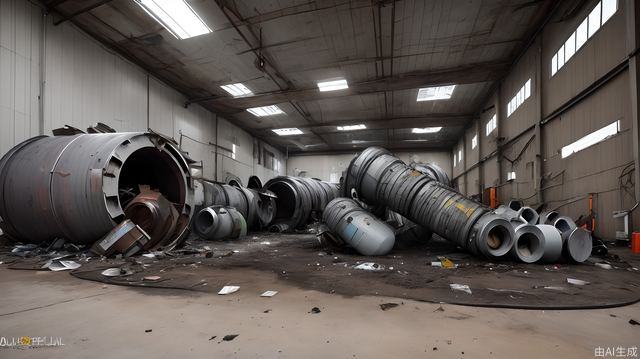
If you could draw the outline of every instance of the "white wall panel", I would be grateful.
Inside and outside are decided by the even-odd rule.
[[[0,156],[16,144],[28,138],[39,134],[39,77],[41,25],[42,15],[38,7],[26,1],[20,0],[0,0]]]
[[[79,31],[72,25],[67,23],[57,26],[52,25],[53,18],[47,18],[45,76],[45,134],[50,134],[52,129],[68,125],[84,129],[100,121],[120,131],[140,131],[147,129],[147,75],[141,69],[106,49],[87,35]]]

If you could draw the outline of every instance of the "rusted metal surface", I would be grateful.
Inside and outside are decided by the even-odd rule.
[[[12,237],[25,242],[38,243],[58,237],[63,237],[75,244],[90,244],[103,237],[125,218],[122,201],[136,196],[140,185],[147,185],[158,190],[171,202],[178,214],[178,224],[174,235],[164,246],[172,249],[183,239],[192,211],[192,185],[187,163],[177,149],[159,136],[147,133],[108,133],[50,137],[44,136],[32,138],[18,145],[0,160],[0,215],[3,229]]]
[[[150,238],[148,242],[145,246],[145,249],[155,249],[164,245],[174,236],[178,219],[178,213],[174,206],[159,192],[144,188],[139,195],[134,198],[125,208],[125,217],[131,220],[149,234]]]
[[[94,243],[91,249],[93,253],[103,256],[109,256],[113,254],[121,254],[125,257],[128,257],[137,253],[143,249],[147,244],[150,238],[148,234],[131,220],[127,219],[118,225],[101,240]]]

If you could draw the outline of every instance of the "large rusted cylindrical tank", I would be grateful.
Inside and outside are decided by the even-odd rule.
[[[138,194],[141,184],[160,192],[175,208],[179,216],[174,233],[157,246],[167,248],[175,247],[184,238],[192,213],[193,197],[191,180],[187,163],[178,149],[161,136],[149,133],[105,133],[101,134],[82,134],[70,136],[41,136],[30,139],[14,147],[0,161],[0,213],[2,229],[13,238],[25,242],[38,243],[61,236],[76,244],[90,244],[101,238],[126,218],[124,208],[129,201]]]

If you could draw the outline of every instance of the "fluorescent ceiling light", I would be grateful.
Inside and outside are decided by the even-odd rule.
[[[340,131],[346,131],[359,130],[366,129],[366,125],[362,124],[358,124],[359,125],[357,125],[337,126],[337,130]]]
[[[272,129],[274,130],[271,130],[280,136],[299,135],[304,133],[303,132],[297,128],[283,128],[279,129]]]
[[[334,80],[330,81],[320,82],[317,84],[320,91],[323,92],[328,91],[332,91],[346,89],[348,88],[348,84],[346,80],[344,79],[337,79],[339,80]]]
[[[438,132],[443,128],[441,127],[428,127],[424,128],[414,128],[412,129],[412,133],[420,134],[429,133],[434,133]]]
[[[221,86],[222,89],[233,96],[236,97],[252,94],[252,91],[250,90],[245,86],[241,83],[236,83],[234,84],[230,84]]]
[[[580,151],[603,141],[616,134],[620,131],[620,120],[615,122],[589,134],[574,142],[566,146],[561,149],[561,157],[566,158],[572,154]]]
[[[453,92],[456,86],[457,85],[451,85],[447,86],[442,86],[422,88],[419,89],[417,99],[418,102],[425,101],[442,100],[451,98]]]
[[[252,108],[247,109],[247,111],[258,117],[272,116],[274,115],[283,114],[284,112],[276,105],[270,105],[272,106],[268,106]]]
[[[181,39],[185,39],[213,32],[195,12],[185,0],[135,0],[145,11],[175,37]]]

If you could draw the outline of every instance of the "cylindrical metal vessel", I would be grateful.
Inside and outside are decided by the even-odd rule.
[[[505,256],[513,245],[515,232],[507,220],[492,213],[489,208],[467,198],[456,191],[412,169],[384,149],[377,147],[369,147],[352,160],[346,173],[344,193],[372,205],[383,205],[444,238],[453,242],[475,254],[481,254],[490,258]]]
[[[562,236],[566,233],[573,231],[577,227],[575,223],[571,218],[564,216],[558,216],[553,222],[554,227],[559,231]]]
[[[534,225],[538,224],[539,216],[538,214],[533,208],[524,206],[517,211],[518,215],[521,219],[522,220],[529,224]]]
[[[385,255],[392,249],[395,242],[395,236],[393,228],[362,208],[356,201],[349,198],[337,198],[329,202],[323,213],[323,222],[326,223],[329,229],[362,255]]]
[[[575,228],[570,231],[565,232],[562,234],[563,244],[563,255],[569,260],[580,263],[585,261],[590,257],[593,247],[592,237],[590,232],[582,228]]]
[[[560,215],[557,212],[553,211],[545,211],[547,212],[542,212],[539,217],[539,224],[546,224],[553,225],[553,221]]]
[[[247,225],[245,220],[241,213],[234,208],[215,205],[202,209],[196,216],[194,223],[194,228],[197,235],[206,240],[219,240],[236,239],[246,235],[247,231]]]
[[[268,181],[265,185],[265,189],[272,192],[277,196],[276,200],[276,213],[271,230],[278,231],[282,229],[291,230],[298,228],[308,223],[314,216],[318,219],[327,204],[339,194],[338,187],[334,184],[314,179],[288,176],[279,176]]]
[[[449,177],[443,169],[438,166],[434,164],[428,163],[414,163],[409,164],[411,168],[449,187],[451,187],[451,185]]]
[[[12,237],[25,242],[38,243],[58,237],[63,237],[73,243],[88,244],[100,239],[125,218],[122,201],[137,195],[140,185],[147,185],[152,189],[158,191],[174,205],[179,215],[177,228],[173,236],[161,244],[161,248],[172,248],[182,241],[192,214],[193,193],[188,165],[178,149],[160,136],[149,133],[104,133],[53,137],[43,136],[32,138],[14,147],[0,161],[0,214],[3,230]]]
[[[555,227],[551,225],[540,224],[536,225],[542,232],[545,240],[544,245],[544,253],[540,261],[546,263],[552,263],[557,261],[561,258],[562,254],[562,238],[559,231]]]
[[[525,263],[534,263],[541,259],[544,254],[545,246],[545,238],[541,229],[535,225],[527,224],[521,224],[515,227],[515,232],[516,236],[515,243],[511,251],[512,255],[517,259]]]
[[[269,224],[275,215],[275,200],[268,194],[259,192],[257,190],[206,181],[201,181],[204,193],[203,205],[206,207],[214,205],[218,205],[227,206],[235,208],[242,214],[246,221],[249,230],[257,230]]]

